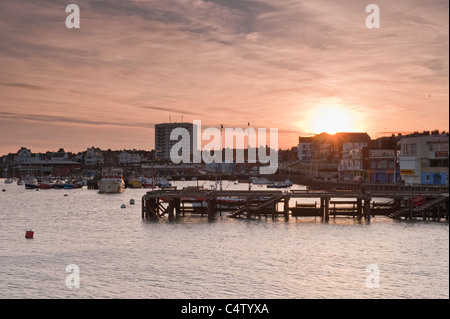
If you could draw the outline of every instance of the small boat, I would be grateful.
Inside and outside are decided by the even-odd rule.
[[[82,182],[71,181],[67,181],[69,182],[64,183],[64,189],[75,189],[80,188],[84,185],[83,184]]]
[[[144,188],[155,188],[156,185],[154,185],[153,180],[152,178],[146,178],[141,180],[141,183]]]
[[[57,189],[63,189],[65,184],[65,181],[63,180],[58,180],[58,181],[54,183],[54,188]]]
[[[98,181],[98,187],[99,193],[119,193],[124,192],[125,188],[125,183],[123,179],[122,172],[120,169],[112,169],[110,170],[104,170],[102,179]]]
[[[9,178],[7,178],[6,180],[5,178],[5,183],[9,184],[13,183],[13,179]]]
[[[158,183],[157,181],[157,186],[161,187],[160,188],[170,187],[173,185],[168,181],[169,180],[165,178],[161,178],[160,178]]]
[[[142,188],[143,186],[141,182],[137,179],[133,178],[128,181],[128,186],[131,188]]]
[[[272,184],[267,185],[267,188],[288,188],[292,186],[293,184],[288,180],[283,181],[285,182],[276,182]]]
[[[50,189],[54,188],[54,183],[50,181],[45,181],[43,182],[42,182],[39,184],[40,188],[45,189]]]
[[[40,187],[40,186],[36,179],[30,179],[26,181],[25,182],[25,188],[28,189],[39,189]]]
[[[250,180],[253,183],[251,184],[259,185],[263,185],[272,184],[272,182],[266,178],[256,177],[251,177]]]
[[[18,181],[17,179],[17,185],[22,186],[20,185],[24,185],[24,184],[23,180],[19,179]]]

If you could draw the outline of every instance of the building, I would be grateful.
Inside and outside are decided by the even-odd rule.
[[[298,152],[298,160],[301,162],[306,163],[310,163],[312,158],[312,153],[313,137],[299,137]]]
[[[86,151],[84,162],[87,165],[91,165],[104,164],[104,159],[102,150],[100,148],[90,147],[92,148],[88,148]]]
[[[119,154],[119,164],[137,164],[141,163],[142,159],[141,155],[136,153],[136,149],[132,152],[131,153],[124,150],[124,151]]]
[[[449,137],[448,133],[440,133],[436,131],[431,133],[425,132],[421,134],[417,133],[402,137],[400,140],[400,172],[402,180],[407,184],[425,184],[448,185],[449,163]]]
[[[339,167],[339,180],[344,181],[352,181],[364,179],[363,158],[363,147],[359,147],[351,149],[346,149],[342,156]]]
[[[299,137],[298,152],[299,165],[297,167],[298,170],[303,171],[305,175],[313,176],[317,178],[332,179],[336,180],[338,179],[353,180],[355,177],[362,176],[362,155],[359,154],[362,148],[367,147],[371,139],[367,133],[353,132],[343,132],[334,134],[323,133],[308,137]]]
[[[396,149],[374,149],[367,148],[363,149],[364,163],[364,168],[367,173],[367,182],[394,183],[400,180],[400,172],[398,162],[398,155]]]
[[[190,133],[190,137],[189,141],[184,141],[187,145],[182,145],[185,149],[189,149],[192,156],[193,152],[193,141],[194,137],[193,133],[194,127],[192,123],[163,123],[155,125],[155,159],[159,161],[171,161],[170,154],[171,150],[174,145],[179,142],[181,138],[177,140],[171,140],[170,136],[173,130],[177,128],[182,128],[186,129]]]

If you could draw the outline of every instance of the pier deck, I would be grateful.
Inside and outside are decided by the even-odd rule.
[[[328,190],[294,190],[290,191],[272,190],[226,190],[204,189],[200,187],[189,187],[181,189],[170,187],[165,189],[149,191],[142,197],[142,219],[158,219],[164,216],[172,219],[189,214],[206,215],[213,220],[217,215],[227,211],[229,218],[258,218],[270,216],[274,219],[281,216],[288,220],[292,217],[319,217],[323,220],[328,221],[330,217],[345,216],[369,220],[374,216],[387,216],[394,219],[433,218],[448,220],[449,210],[449,203],[448,190],[428,188],[424,189],[408,189],[381,191]],[[290,202],[293,198],[296,202],[295,206],[291,207]],[[375,202],[376,198],[383,198],[385,202]],[[315,203],[311,204],[311,199],[316,199]]]

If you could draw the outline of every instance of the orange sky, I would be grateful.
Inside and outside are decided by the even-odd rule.
[[[373,138],[392,133],[439,129],[449,131],[449,74],[448,67],[449,55],[449,0],[422,0],[374,1],[381,9],[381,28],[366,29],[366,4],[359,0],[315,1],[267,0],[252,1],[236,0],[126,0],[15,1],[9,0],[0,2],[0,155],[15,152],[23,146],[35,152],[64,148],[68,151],[82,151],[91,146],[114,149],[133,148],[151,150],[154,146],[154,124],[169,121],[202,121],[203,126],[245,127],[249,121],[254,128],[278,128],[280,148],[295,146],[299,135],[307,135],[325,130],[366,131]],[[71,3],[79,4],[81,12],[81,29],[67,29],[65,7]]]

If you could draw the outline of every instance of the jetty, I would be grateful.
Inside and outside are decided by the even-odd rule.
[[[342,216],[368,220],[376,216],[385,216],[395,219],[405,219],[409,220],[421,218],[425,219],[448,220],[449,214],[449,204],[448,187],[416,187],[410,186],[403,188],[373,188],[367,185],[356,190],[350,189],[264,190],[221,190],[192,186],[179,189],[174,186],[147,192],[142,198],[142,219],[157,220],[166,216],[170,219],[174,219],[188,215],[201,215],[213,219],[225,212],[229,218],[270,218],[275,219],[281,217],[287,221],[291,218],[308,217],[315,217],[327,221],[331,218]]]

